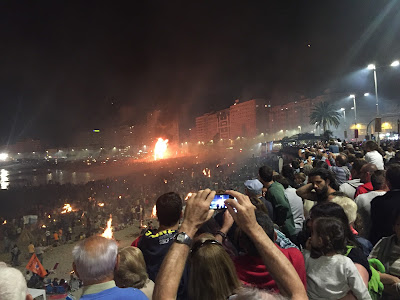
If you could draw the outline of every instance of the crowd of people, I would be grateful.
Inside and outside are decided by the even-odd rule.
[[[119,200],[108,203],[108,208],[121,209],[120,223],[127,223],[137,215],[136,205],[149,211],[155,200],[158,228],[148,228],[127,247],[120,250],[116,241],[98,236],[96,230],[87,232],[75,246],[72,254],[74,271],[84,285],[82,299],[290,299],[400,299],[400,155],[398,144],[382,143],[382,148],[373,141],[362,143],[347,143],[336,139],[325,143],[321,142],[305,145],[293,156],[285,156],[282,165],[275,156],[267,161],[262,158],[253,158],[240,163],[208,162],[207,170],[203,163],[193,167],[163,166],[167,170],[151,170],[145,176],[154,176],[158,180],[132,188],[139,192],[135,199],[109,191],[112,198],[122,196]],[[105,217],[109,212],[92,200],[81,209],[65,216],[73,219],[83,215]],[[216,194],[226,194],[225,207],[217,210],[209,209]],[[13,291],[0,276],[0,294]],[[97,188],[89,197],[104,199],[103,189]],[[29,298],[21,283],[22,293]],[[128,180],[124,180],[117,183],[125,185]],[[112,188],[111,181],[105,190]]]

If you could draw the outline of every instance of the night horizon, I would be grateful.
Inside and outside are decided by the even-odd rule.
[[[123,124],[141,124],[147,112],[158,108],[180,117],[180,127],[187,128],[193,126],[195,118],[206,112],[227,108],[236,100],[245,101],[255,98],[262,98],[274,105],[298,100],[303,96],[310,98],[327,93],[347,94],[373,90],[372,74],[367,78],[351,79],[351,74],[365,67],[368,63],[375,62],[379,65],[387,65],[400,57],[400,43],[396,38],[400,32],[400,4],[393,1],[338,1],[327,3],[299,1],[295,4],[284,3],[239,5],[219,3],[193,4],[183,3],[137,3],[127,5],[103,2],[68,3],[64,2],[9,2],[1,3],[0,21],[2,25],[0,30],[2,66],[0,73],[0,95],[3,105],[1,117],[2,146],[26,138],[37,138],[50,145],[67,145],[77,131]],[[381,71],[380,76],[380,96],[384,99],[398,100],[397,72]]]

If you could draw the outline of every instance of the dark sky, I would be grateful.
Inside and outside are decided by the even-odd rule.
[[[372,77],[355,79],[351,75],[371,61],[388,64],[396,58],[400,59],[400,1],[393,0],[279,1],[41,1],[11,1],[0,1],[0,97],[1,101],[0,120],[1,144],[28,137],[39,138],[50,144],[65,144],[80,130],[109,126],[111,120],[132,124],[141,122],[147,110],[161,108],[180,114],[184,125],[192,125],[195,117],[207,111],[225,108],[236,99],[266,98],[273,104],[297,99],[302,95],[309,97],[321,94],[327,89],[334,93],[341,93],[368,88],[372,91]],[[398,99],[400,73],[381,69],[380,96]]]

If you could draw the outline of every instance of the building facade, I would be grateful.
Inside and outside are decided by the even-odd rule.
[[[201,116],[196,118],[196,125],[195,129],[196,133],[196,139],[199,141],[208,141],[214,139],[218,134],[218,113],[213,112],[211,113],[207,113]]]

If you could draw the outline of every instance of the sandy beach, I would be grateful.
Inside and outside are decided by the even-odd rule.
[[[69,281],[70,273],[72,270],[72,249],[77,242],[71,242],[55,247],[49,246],[44,255],[44,260],[43,264],[44,268],[49,270],[53,268],[56,263],[59,263],[58,267],[54,274],[50,274],[48,277],[52,279],[56,278],[60,279],[63,278]],[[130,245],[135,238],[141,233],[138,227],[139,223],[135,220],[134,224],[114,233],[114,237],[118,242],[120,248],[122,248]],[[21,244],[17,243],[21,251],[20,259],[20,266],[17,267],[24,275],[26,271],[25,267],[28,262],[28,250],[27,248],[28,244]],[[0,261],[3,261],[9,264],[12,256],[8,253],[0,253]],[[73,293],[73,294],[78,300],[83,289],[81,289]]]

